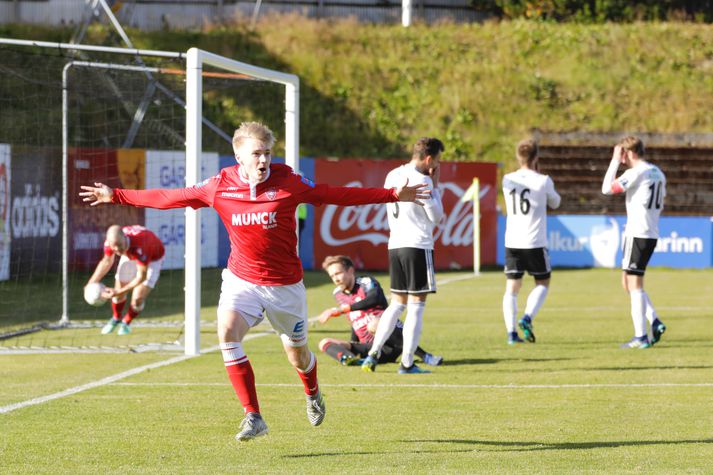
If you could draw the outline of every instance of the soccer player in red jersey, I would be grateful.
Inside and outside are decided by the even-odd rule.
[[[299,203],[349,205],[410,201],[418,203],[429,195],[422,185],[408,186],[408,182],[394,189],[334,187],[324,184],[316,184],[296,174],[287,165],[271,164],[271,150],[275,141],[272,131],[262,124],[251,122],[242,124],[234,133],[233,144],[237,165],[223,169],[219,174],[194,186],[178,189],[132,190],[112,189],[101,183],[82,187],[81,197],[92,205],[114,203],[162,209],[186,207],[198,208],[211,206],[217,211],[227,229],[231,244],[228,268],[223,271],[223,280],[218,311],[218,334],[227,373],[246,414],[235,439],[247,440],[266,434],[269,429],[260,414],[253,370],[241,343],[249,329],[263,321],[263,312],[280,336],[289,361],[296,369],[304,385],[307,401],[307,417],[313,427],[321,424],[325,415],[325,405],[317,381],[317,362],[307,345],[307,309],[302,267],[297,253],[296,210]]]
[[[115,285],[113,289],[106,289],[105,297],[112,297],[112,318],[102,329],[102,334],[110,333],[119,325],[118,335],[127,335],[130,331],[130,324],[144,308],[146,299],[157,282],[160,275],[165,250],[162,242],[152,231],[140,225],[126,226],[113,225],[108,228],[104,245],[104,254],[86,285],[99,283],[112,267],[116,256],[121,256],[117,267]],[[122,320],[121,314],[125,306],[128,292],[131,292],[131,302]]]

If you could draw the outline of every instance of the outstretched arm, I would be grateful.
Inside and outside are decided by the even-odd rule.
[[[140,207],[146,207],[158,209],[168,209],[188,207],[199,208],[211,205],[211,189],[209,185],[204,186],[172,189],[129,190],[121,189],[113,189],[101,183],[95,183],[94,186],[80,186],[83,191],[79,193],[84,202],[89,202],[91,206],[106,203],[125,204]]]
[[[418,184],[410,187],[407,182],[402,186],[390,189],[382,188],[344,187],[320,184],[308,189],[300,197],[301,201],[316,205],[329,204],[348,206],[378,203],[387,203],[399,201],[408,201],[423,206],[421,200],[430,196],[430,190],[426,190],[427,184]]]

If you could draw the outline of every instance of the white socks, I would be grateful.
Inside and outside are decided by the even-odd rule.
[[[517,294],[511,294],[506,291],[503,297],[503,314],[506,327],[508,334],[516,331],[515,329],[517,316]]]
[[[528,296],[525,311],[525,315],[527,315],[532,319],[533,319],[543,304],[546,298],[548,291],[548,287],[543,285],[536,285],[533,289]]]
[[[409,302],[407,305],[407,313],[403,329],[403,346],[401,362],[404,367],[408,368],[414,364],[414,354],[419,342],[422,331],[423,321],[423,315],[425,308],[425,302]]]
[[[647,336],[646,321],[646,295],[643,289],[630,290],[631,308],[631,314],[634,326],[635,336],[640,338]]]
[[[385,311],[381,315],[377,329],[371,349],[368,353],[379,355],[383,346],[391,335],[396,325],[396,323],[406,306],[398,302],[392,301]]]
[[[651,323],[658,318],[657,312],[653,306],[651,301],[646,291],[643,292],[645,299],[646,308],[645,312],[646,318],[650,324]]]

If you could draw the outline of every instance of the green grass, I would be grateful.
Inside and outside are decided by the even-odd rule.
[[[530,21],[511,21],[465,24],[416,25],[407,29],[397,25],[368,25],[349,20],[316,20],[297,15],[265,17],[253,32],[246,23],[207,27],[202,31],[128,31],[137,48],[182,51],[194,46],[246,62],[299,75],[301,119],[301,153],[306,156],[374,157],[406,157],[417,136],[432,135],[445,140],[447,160],[477,160],[506,163],[514,168],[513,145],[536,128],[551,132],[568,131],[603,133],[643,132],[668,133],[710,132],[713,128],[710,106],[713,99],[713,25],[692,23],[570,24]],[[205,102],[204,114],[227,131],[246,118],[260,117],[278,130],[283,119],[279,107],[255,98],[242,102],[218,93]],[[0,27],[0,36],[68,41],[74,31],[10,25]],[[87,34],[86,43],[117,45],[109,27],[93,26]],[[9,124],[4,134],[11,133],[17,124]]]
[[[651,269],[646,278],[647,288],[669,330],[652,350],[620,350],[617,346],[632,335],[628,298],[619,285],[618,270],[556,270],[548,300],[535,321],[537,344],[506,346],[500,303],[505,280],[500,272],[488,272],[479,277],[441,285],[437,294],[429,298],[422,344],[429,351],[444,355],[446,363],[427,376],[397,376],[395,364],[379,366],[374,374],[341,367],[327,357],[320,356],[320,380],[329,410],[324,425],[312,429],[305,418],[302,386],[285,358],[278,339],[271,335],[246,341],[245,347],[255,369],[263,414],[271,430],[267,437],[241,445],[233,440],[242,411],[227,380],[220,355],[213,353],[139,374],[108,385],[0,415],[0,473],[619,473],[709,473],[713,446],[711,402],[713,398],[713,335],[709,297],[713,291],[713,272]],[[0,407],[58,391],[170,357],[164,354],[133,354],[89,355],[0,355]],[[311,315],[331,304],[330,286],[322,274],[307,274],[308,296]],[[312,349],[323,336],[347,336],[347,323],[334,318],[326,325],[310,329]],[[203,333],[203,345],[215,344],[215,335]],[[528,280],[519,299],[521,307],[532,284]]]

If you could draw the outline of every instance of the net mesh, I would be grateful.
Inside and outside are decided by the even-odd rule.
[[[128,189],[185,187],[185,66],[182,60],[81,52],[0,45],[0,213],[0,325],[0,351],[42,349],[46,351],[129,351],[181,349],[184,296],[183,241],[184,210],[157,211],[120,206],[87,207],[78,197],[79,185],[97,182]],[[111,315],[110,303],[98,308],[87,305],[82,296],[83,287],[102,256],[106,228],[112,224],[146,226],[163,240],[167,252],[159,282],[147,299],[145,309],[133,323],[130,335],[99,335],[99,329]],[[284,125],[284,86],[206,67],[203,76],[203,179],[213,175],[222,167],[234,164],[230,139],[233,129],[242,121],[259,120],[281,135]],[[227,239],[213,210],[202,212],[202,258],[205,269],[202,274],[202,327],[214,327],[220,280],[219,271],[227,256]],[[58,325],[62,310],[62,195],[63,73],[66,69],[68,161],[68,261],[69,325]],[[114,268],[102,280],[107,286],[114,286]],[[277,155],[284,143],[277,143]]]

